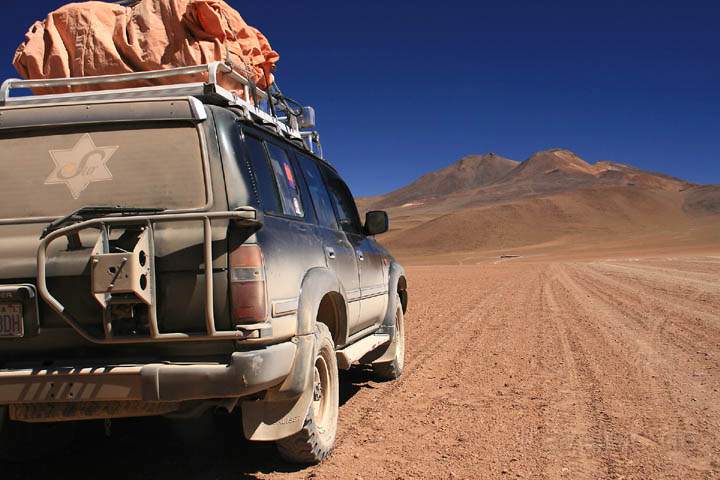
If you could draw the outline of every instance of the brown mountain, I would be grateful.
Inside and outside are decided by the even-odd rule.
[[[521,163],[493,154],[467,156],[446,168],[423,176],[405,187],[385,195],[359,199],[361,209],[387,209],[391,216],[392,230],[380,240],[401,255],[427,257],[466,255],[470,253],[538,250],[604,248],[610,245],[636,245],[694,244],[720,241],[720,186],[698,186],[677,178],[609,161],[591,164],[567,149],[552,149],[536,153]]]
[[[540,182],[556,182],[563,181],[580,183],[594,179],[596,173],[594,167],[570,151],[561,149],[553,149],[536,153],[513,169],[503,180],[503,182],[523,181]]]
[[[386,195],[372,198],[372,202],[384,206],[399,206],[418,201],[423,201],[444,196],[468,191],[480,187],[492,184],[504,177],[520,163],[492,153],[481,155],[468,155],[451,165],[435,172],[424,175],[405,187],[401,188]]]

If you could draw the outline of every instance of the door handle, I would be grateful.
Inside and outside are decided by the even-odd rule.
[[[362,251],[358,250],[356,252],[359,260],[362,261],[364,260],[364,253]]]
[[[336,257],[336,255],[334,249],[330,247],[325,247],[325,250],[328,258],[331,259],[335,259]]]

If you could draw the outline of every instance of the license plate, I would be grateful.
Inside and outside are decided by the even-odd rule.
[[[18,303],[0,303],[0,337],[23,337],[24,333],[23,320],[22,304]]]

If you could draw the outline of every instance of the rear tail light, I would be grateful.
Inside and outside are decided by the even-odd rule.
[[[231,287],[232,317],[236,324],[245,324],[265,321],[267,313],[267,304],[265,288],[265,279],[264,262],[261,249],[258,245],[241,245],[230,254],[230,277]]]

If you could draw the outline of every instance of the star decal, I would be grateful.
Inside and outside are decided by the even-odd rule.
[[[113,146],[97,147],[90,135],[86,133],[78,141],[72,149],[62,150],[50,150],[49,153],[54,163],[55,167],[45,182],[46,185],[59,184],[65,184],[69,190],[74,199],[78,199],[80,195],[91,183],[112,180],[112,174],[106,165],[120,146]]]

